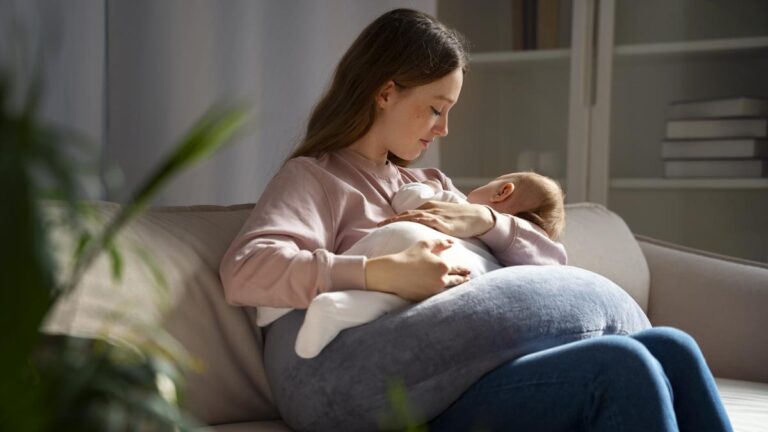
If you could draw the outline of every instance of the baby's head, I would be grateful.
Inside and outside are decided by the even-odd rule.
[[[513,215],[527,220],[541,227],[551,239],[556,239],[564,227],[564,196],[562,190],[557,182],[549,178],[533,172],[517,172],[503,175],[472,191],[468,195],[468,201],[472,203],[487,205],[500,212]]]

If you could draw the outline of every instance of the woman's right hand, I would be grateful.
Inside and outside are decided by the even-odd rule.
[[[396,294],[404,299],[412,301],[420,301],[439,293],[452,286],[458,285],[469,280],[469,270],[461,266],[450,266],[439,256],[441,252],[451,247],[453,242],[449,240],[421,240],[402,252],[368,259],[365,266],[366,289]]]

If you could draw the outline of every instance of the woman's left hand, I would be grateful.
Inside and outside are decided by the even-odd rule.
[[[495,223],[494,217],[490,209],[482,205],[433,201],[429,201],[417,209],[407,211],[381,221],[377,226],[382,226],[393,222],[404,221],[417,222],[449,235],[460,238],[467,238],[481,235],[492,229]]]

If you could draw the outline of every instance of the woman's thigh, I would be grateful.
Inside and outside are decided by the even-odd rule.
[[[607,336],[567,344],[509,361],[485,375],[444,412],[430,422],[429,431],[580,431],[672,431],[677,429],[670,386],[659,363],[642,344],[627,336]]]
[[[447,407],[484,374],[510,359],[561,344],[608,333],[630,333],[648,327],[647,319],[628,295],[605,278],[580,269],[564,266],[517,266],[492,272],[419,303],[361,326],[344,330],[314,359],[301,359],[294,351],[295,340],[305,311],[294,311],[271,325],[266,332],[265,367],[278,409],[292,428],[299,430],[374,430],[382,426],[381,419],[395,416],[387,393],[393,383],[400,382],[406,387],[409,407],[424,420],[434,417]]]

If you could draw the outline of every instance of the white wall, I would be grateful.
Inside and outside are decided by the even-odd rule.
[[[156,204],[224,204],[255,201],[269,180],[301,137],[310,111],[328,82],[338,60],[364,26],[387,10],[404,5],[434,13],[435,0],[409,1],[310,0],[296,1],[270,0],[261,1],[235,0],[220,2],[209,0],[134,0],[130,2],[110,0],[108,4],[109,126],[106,153],[108,159],[119,161],[126,176],[126,185],[132,186],[148,172],[150,165],[169,149],[172,143],[211,103],[222,98],[234,98],[247,102],[253,109],[255,128],[207,162],[186,172],[161,194]]]
[[[28,90],[34,71],[42,71],[42,96],[39,107],[42,120],[77,133],[79,141],[90,146],[87,159],[84,152],[72,153],[83,181],[81,195],[90,198],[101,198],[103,191],[98,180],[100,149],[104,140],[104,73],[105,55],[104,2],[100,0],[69,0],[65,2],[53,0],[0,0],[0,64],[4,69],[13,71],[17,103]]]
[[[100,191],[98,183],[88,185],[87,197],[121,201],[140,182],[200,115],[217,100],[235,100],[250,105],[255,123],[232,145],[173,181],[155,200],[157,205],[194,204],[225,204],[255,201],[273,174],[300,139],[309,113],[328,83],[338,60],[362,29],[383,12],[398,7],[409,7],[435,14],[437,0],[129,0],[0,0],[1,21],[0,61],[13,57],[12,49],[20,44],[4,36],[10,27],[5,18],[13,12],[28,26],[27,33],[45,49],[45,81],[47,85],[43,110],[47,118],[85,134],[101,154],[103,172],[115,172],[110,168],[118,166],[123,176],[121,190]],[[439,165],[435,146],[420,165]]]

